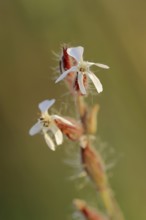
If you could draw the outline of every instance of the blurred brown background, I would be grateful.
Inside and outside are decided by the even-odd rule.
[[[68,110],[71,115],[74,111],[72,106],[64,104],[70,99],[62,94],[68,92],[61,83],[57,85],[54,84],[55,72],[51,69],[57,65],[51,51],[58,52],[62,43],[69,43],[73,46],[81,45],[85,47],[85,60],[104,63],[110,66],[110,71],[100,71],[98,75],[104,86],[104,92],[98,97],[94,95],[94,101],[99,100],[101,107],[99,122],[99,136],[115,150],[115,159],[122,155],[113,171],[113,176],[110,180],[117,198],[125,215],[127,220],[146,220],[146,142],[145,138],[146,134],[146,105],[145,101],[146,85],[146,2],[142,0],[138,1],[134,0],[94,0],[90,1],[46,0],[0,0],[0,7],[0,113],[0,160],[1,164],[0,195],[0,220],[31,220],[72,219],[71,215],[72,211],[71,203],[73,198],[78,197],[85,198],[85,192],[76,190],[74,186],[74,182],[67,179],[70,175],[70,169],[62,162],[66,157],[65,148],[69,148],[68,141],[54,153],[49,150],[40,136],[30,137],[27,132],[36,120],[38,111],[37,106],[39,102],[47,98],[54,98],[58,100],[55,106],[64,115]],[[93,198],[89,193],[90,201]]]

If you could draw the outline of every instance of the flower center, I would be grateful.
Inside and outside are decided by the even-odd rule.
[[[49,126],[51,122],[52,121],[50,116],[48,115],[44,115],[42,114],[39,119],[41,123],[42,123],[44,127],[49,127]]]
[[[87,72],[88,66],[87,68],[87,63],[85,62],[79,62],[78,65],[78,70],[83,73]]]

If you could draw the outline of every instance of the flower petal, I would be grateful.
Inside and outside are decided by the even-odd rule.
[[[44,132],[44,136],[46,143],[51,150],[55,151],[55,145],[51,138],[50,137],[48,133]]]
[[[83,82],[83,75],[80,71],[78,74],[78,83],[81,93],[85,95],[86,93],[86,92]]]
[[[69,48],[67,49],[67,53],[71,56],[77,60],[75,61],[79,61],[78,62],[83,60],[83,56],[84,48],[80,46],[79,47]]]
[[[98,92],[99,93],[103,91],[103,89],[102,85],[100,81],[96,76],[96,75],[91,72],[88,72],[88,75],[92,81],[95,87]]]
[[[97,63],[89,62],[88,63],[89,67],[90,66],[94,65],[100,67],[100,68],[109,69],[110,67],[104,64]]]
[[[50,129],[53,133],[54,134],[57,145],[61,145],[63,142],[63,135],[59,128],[55,125],[55,124],[51,126]]]
[[[65,78],[70,72],[74,72],[77,71],[77,68],[78,67],[74,66],[72,67],[66,71],[61,74],[55,82],[56,83],[57,83]]]
[[[32,136],[38,133],[42,130],[42,126],[41,126],[40,122],[37,122],[36,124],[32,126],[33,127],[29,130],[29,134]]]
[[[55,120],[56,119],[61,121],[65,124],[72,126],[74,126],[71,122],[64,118],[60,116],[56,115],[51,115],[51,118]]]
[[[50,107],[55,103],[55,99],[51,99],[53,100],[44,100],[43,102],[39,103],[38,107],[39,107],[40,110],[43,114],[43,112],[47,112]]]

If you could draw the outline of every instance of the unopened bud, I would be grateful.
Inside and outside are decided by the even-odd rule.
[[[82,147],[82,141],[81,144],[81,155],[83,166],[85,170],[96,186],[99,191],[100,191],[104,190],[107,186],[107,178],[105,174],[105,170],[104,165],[101,158],[99,154],[92,149],[89,142],[88,141],[86,142],[84,138],[84,142]]]
[[[82,214],[86,219],[87,220],[108,220],[108,218],[107,218],[100,213],[95,210],[94,209],[89,207],[86,203],[85,201],[79,199],[75,199],[73,202],[73,203],[77,210],[81,212]]]
[[[91,148],[89,141],[86,141],[85,137],[82,142],[81,140],[81,155],[83,166],[88,175],[96,187],[101,197],[108,216],[113,216],[114,210],[112,198],[112,193],[109,188],[109,187],[105,170],[103,162],[100,155]]]
[[[78,96],[77,99],[77,105],[81,120],[82,123],[86,134],[95,134],[97,130],[97,117],[99,112],[100,106],[97,104],[92,107],[89,107],[85,102],[83,97],[82,96]]]
[[[84,121],[88,110],[87,111],[87,106],[84,100],[84,97],[80,96],[78,96],[76,102],[77,100],[77,106],[80,116],[82,122],[84,125]]]
[[[97,130],[97,116],[100,108],[101,107],[97,104],[93,106],[89,112],[87,118],[87,133],[90,134],[95,134]]]

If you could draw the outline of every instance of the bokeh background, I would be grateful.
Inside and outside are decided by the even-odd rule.
[[[146,104],[145,100],[146,88],[146,2],[142,0],[87,0],[70,1],[66,0],[0,0],[0,7],[0,158],[1,170],[0,187],[0,220],[29,220],[72,219],[72,199],[76,197],[85,198],[87,191],[77,190],[73,181],[68,180],[71,174],[71,170],[63,161],[68,157],[65,149],[70,148],[68,140],[54,153],[49,150],[41,136],[30,137],[27,132],[36,120],[38,111],[37,106],[39,102],[47,98],[57,98],[55,108],[63,114],[74,114],[72,103],[66,94],[67,90],[62,83],[54,85],[55,74],[53,69],[57,64],[52,51],[59,52],[61,43],[69,43],[73,46],[81,45],[85,47],[85,60],[101,62],[110,65],[110,71],[100,71],[98,75],[104,86],[104,91],[99,97],[90,97],[101,104],[101,109],[99,119],[99,136],[115,150],[114,160],[119,161],[111,172],[114,174],[110,180],[113,189],[127,220],[146,220],[146,121],[145,117],[146,111]],[[87,193],[92,201],[92,194]]]

